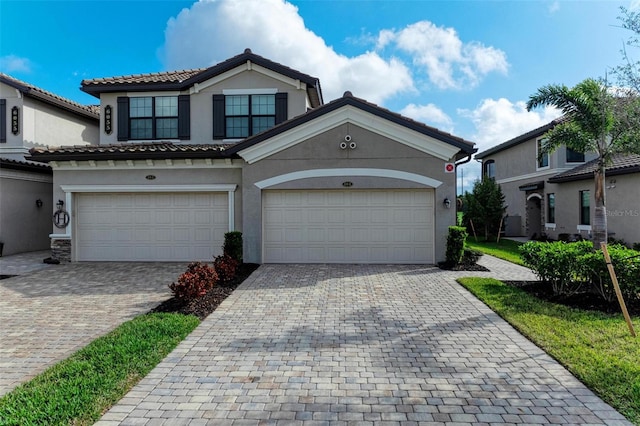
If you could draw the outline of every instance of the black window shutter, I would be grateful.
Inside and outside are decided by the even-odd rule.
[[[221,95],[213,94],[213,139],[224,139],[225,135],[226,126],[225,121],[225,96]]]
[[[190,95],[178,95],[178,135],[179,139],[184,140],[190,139]]]
[[[288,97],[288,93],[284,92],[285,93],[276,93],[275,98],[275,124],[278,124],[282,122],[287,120],[288,113],[287,108]]]
[[[117,137],[118,141],[124,141],[129,140],[129,97],[117,97],[117,109],[118,107],[117,116]]]
[[[0,99],[0,143],[7,143],[7,122],[6,99]]]

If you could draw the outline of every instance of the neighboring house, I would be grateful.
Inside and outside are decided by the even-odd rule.
[[[64,199],[71,221],[51,237],[55,256],[66,261],[173,261],[210,260],[220,253],[225,231],[243,231],[245,261],[256,263],[300,262],[305,263],[434,263],[444,259],[448,226],[455,224],[455,208],[449,208],[455,198],[455,162],[467,162],[475,151],[474,144],[347,94],[324,105],[319,80],[247,51],[209,68],[82,81],[82,90],[100,98],[100,146],[32,150],[32,159],[50,164],[54,174],[54,199]]]
[[[97,108],[83,106],[76,103],[4,74],[0,74],[0,242],[3,247],[0,253],[7,255],[38,250],[45,250],[49,248],[53,213],[55,209],[53,201],[52,180],[52,171],[49,166],[24,159],[30,148],[39,147],[43,148],[62,145],[98,143],[99,139],[98,130],[99,120]]]
[[[551,207],[551,215],[547,214],[547,222],[545,226],[550,237],[557,239],[559,234],[566,233],[573,234],[577,232],[583,235],[590,233],[593,221],[594,209],[593,196],[595,189],[594,174],[597,159],[552,177],[551,177],[545,190],[547,201],[550,197],[556,201]],[[640,155],[624,155],[618,154],[613,156],[611,164],[607,165],[605,176],[605,189],[608,235],[616,239],[623,240],[628,244],[640,243]]]
[[[596,153],[578,153],[566,147],[562,147],[549,154],[541,154],[541,147],[545,133],[560,122],[561,118],[538,128],[477,154],[475,158],[482,161],[482,177],[492,177],[500,185],[505,196],[506,211],[505,236],[526,236],[530,238],[546,236],[555,240],[567,233],[570,239],[579,234],[582,238],[590,238],[594,204],[593,200],[595,187],[593,176]],[[607,181],[606,203],[608,212],[608,233],[617,238],[623,238],[630,243],[640,241],[640,183],[640,156],[615,156],[606,173]]]

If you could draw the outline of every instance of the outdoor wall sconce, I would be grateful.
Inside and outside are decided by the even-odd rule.
[[[59,200],[56,204],[56,206],[58,210],[62,210],[63,206],[64,206],[64,202],[63,200]]]
[[[37,199],[35,203],[37,208],[41,208],[43,205],[43,201],[41,199]]]
[[[449,198],[445,198],[443,202],[444,207],[448,209],[451,208],[451,202]]]

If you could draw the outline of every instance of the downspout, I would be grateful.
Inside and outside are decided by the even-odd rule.
[[[459,162],[455,162],[456,169],[459,165],[461,165],[465,164],[471,161],[473,153],[470,153],[465,159]]]

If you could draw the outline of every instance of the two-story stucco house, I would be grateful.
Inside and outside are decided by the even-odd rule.
[[[590,238],[594,209],[593,199],[595,188],[593,176],[596,155],[592,153],[578,153],[566,147],[561,147],[552,153],[544,155],[540,149],[546,132],[560,122],[561,118],[538,128],[477,154],[475,158],[482,161],[483,177],[494,178],[504,191],[507,216],[505,230],[506,236],[548,237],[556,240],[564,234],[571,238],[579,235],[583,238]],[[608,212],[608,235],[632,243],[640,241],[640,164],[640,155],[616,155],[608,167],[606,175],[606,204]]]
[[[64,260],[173,261],[208,260],[220,253],[225,231],[236,230],[244,233],[244,261],[258,263],[294,262],[315,263],[433,263],[444,259],[447,227],[455,223],[455,208],[449,208],[455,197],[455,163],[468,160],[475,151],[474,144],[347,94],[325,105],[318,79],[247,51],[209,68],[82,81],[82,90],[100,98],[100,142],[99,146],[32,150],[32,159],[50,164],[54,174],[54,197],[63,199],[71,220],[51,237],[54,255]]]
[[[47,147],[74,144],[97,144],[99,140],[98,130],[99,120],[97,108],[83,106],[5,74],[0,74],[0,242],[3,246],[0,253],[6,255],[50,248],[51,221],[54,208],[52,186],[52,169],[45,164],[25,160],[31,147]]]

